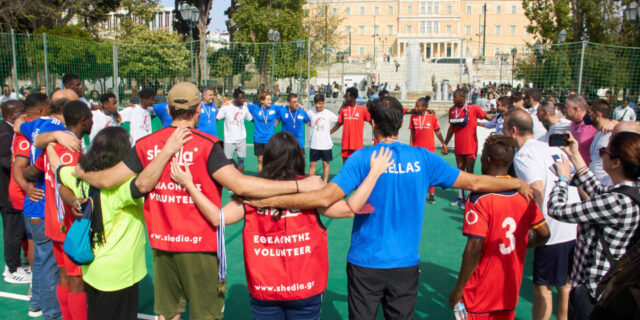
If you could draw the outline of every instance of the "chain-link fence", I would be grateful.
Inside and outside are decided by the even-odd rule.
[[[78,74],[83,80],[86,95],[115,92],[122,104],[144,87],[151,87],[165,92],[176,82],[187,81],[214,87],[222,96],[229,97],[234,88],[242,87],[252,102],[259,90],[266,89],[283,98],[289,91],[307,96],[322,92],[334,98],[340,98],[345,87],[357,86],[365,98],[384,88],[403,100],[411,101],[428,93],[437,101],[449,101],[453,89],[463,83],[481,86],[490,82],[513,87],[531,85],[562,98],[571,93],[582,93],[590,97],[605,96],[603,92],[610,91],[611,95],[637,97],[640,92],[640,49],[581,42],[557,45],[519,46],[464,40],[447,47],[452,50],[433,50],[433,44],[419,43],[403,45],[382,43],[378,45],[351,43],[341,50],[325,48],[319,43],[309,40],[269,43],[236,43],[209,41],[198,41],[168,44],[128,44],[109,41],[101,42],[83,41],[42,34],[0,33],[0,83],[9,85],[11,91],[27,93],[31,90],[41,90],[48,93],[62,86],[61,77],[68,72]],[[473,59],[471,51],[486,51],[486,59]],[[375,56],[360,53],[377,52]]]

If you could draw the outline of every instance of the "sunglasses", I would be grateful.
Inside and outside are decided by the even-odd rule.
[[[607,155],[611,158],[615,158],[615,155],[609,151],[608,152],[607,147],[603,147],[599,148],[599,156],[602,157],[606,154]]]

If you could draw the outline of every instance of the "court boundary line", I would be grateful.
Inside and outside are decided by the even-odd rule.
[[[12,293],[8,292],[0,291],[0,297],[3,298],[13,299],[14,300],[29,301],[29,297],[26,295]],[[137,316],[138,319],[149,320],[156,320],[159,318],[155,315],[152,315],[140,313],[138,313]]]

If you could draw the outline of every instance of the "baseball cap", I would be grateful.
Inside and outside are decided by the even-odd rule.
[[[193,106],[198,104],[200,101],[200,92],[195,84],[188,82],[183,82],[175,84],[168,92],[168,97],[169,105],[175,108],[182,109],[188,109]]]

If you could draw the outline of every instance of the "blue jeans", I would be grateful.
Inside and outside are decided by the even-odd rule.
[[[32,298],[30,302],[30,307],[40,307],[43,313],[43,318],[46,320],[62,319],[61,312],[57,298],[56,292],[59,274],[59,268],[57,267],[53,253],[52,240],[45,235],[45,230],[44,219],[31,218],[25,217],[25,223],[31,232],[34,245],[32,280]]]
[[[591,313],[597,301],[591,297],[589,290],[583,283],[582,285],[572,288],[570,292],[568,314],[568,319],[573,320],[588,320]]]
[[[322,294],[319,294],[306,299],[285,301],[280,301],[258,300],[251,297],[250,298],[254,319],[259,320],[284,320],[288,319],[305,320],[314,320],[319,319],[322,306]]]

